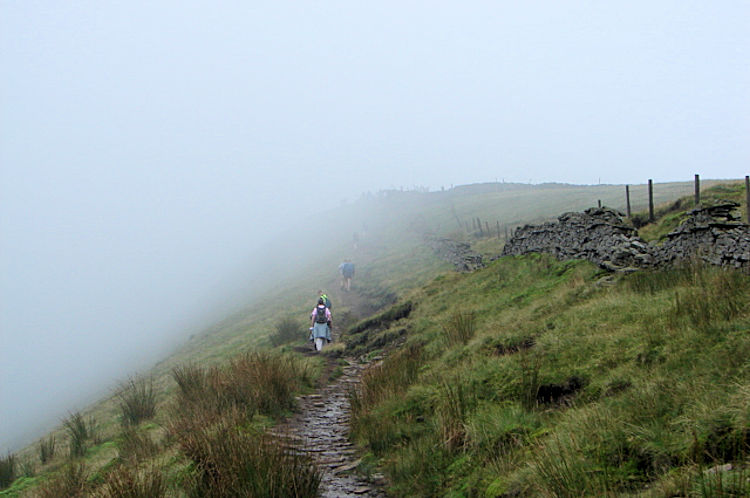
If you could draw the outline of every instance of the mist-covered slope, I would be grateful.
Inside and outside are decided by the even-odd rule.
[[[266,271],[255,276],[243,291],[247,297],[247,305],[236,307],[236,312],[203,332],[192,336],[183,346],[143,375],[152,376],[159,409],[152,430],[157,438],[162,436],[160,427],[167,423],[169,416],[165,409],[172,402],[176,388],[172,374],[174,368],[189,364],[204,367],[224,364],[241,352],[262,350],[272,347],[269,337],[282,319],[287,318],[303,322],[320,288],[327,290],[339,305],[336,312],[347,316],[349,323],[365,317],[367,313],[387,306],[431,281],[438,275],[451,273],[450,266],[437,258],[424,243],[424,236],[430,234],[468,240],[486,254],[499,254],[506,228],[551,218],[564,211],[581,209],[601,203],[624,210],[624,186],[519,185],[486,184],[456,188],[445,192],[389,191],[369,196],[289,228],[287,236],[248,257],[265,261]],[[117,457],[121,414],[117,399],[113,395],[89,407],[70,407],[70,412],[79,411],[96,422],[98,443],[89,448],[86,458],[94,469]],[[18,453],[19,462],[25,462],[43,474],[63,467],[69,436],[62,427],[53,432],[60,446],[58,456],[42,465],[39,461],[39,441]],[[347,308],[338,289],[337,266],[346,257],[356,263],[355,291],[361,298],[357,307]],[[656,185],[656,202],[663,202],[691,192],[692,183]],[[490,226],[490,233],[476,231],[471,223],[475,218]],[[643,208],[645,197],[632,197],[634,209]]]

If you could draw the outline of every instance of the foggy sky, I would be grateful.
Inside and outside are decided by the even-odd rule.
[[[363,192],[395,187],[442,186],[488,181],[595,183],[634,183],[690,180],[695,172],[706,178],[741,178],[750,172],[750,29],[750,4],[744,1],[552,2],[373,2],[1,1],[0,6],[0,411],[0,453],[18,441],[17,434],[75,408],[74,404],[153,360],[213,313],[220,313],[239,269],[252,275],[250,253],[275,234],[280,223],[334,206]]]

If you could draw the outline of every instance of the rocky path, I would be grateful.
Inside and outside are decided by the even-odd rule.
[[[374,474],[368,478],[355,472],[359,461],[355,448],[348,438],[349,432],[350,408],[347,394],[351,388],[359,382],[362,366],[348,360],[343,370],[343,374],[334,381],[316,392],[299,398],[299,412],[274,432],[284,437],[293,439],[296,447],[312,454],[322,473],[321,496],[327,498],[352,497],[383,497],[387,496],[383,490],[386,483],[382,475]]]

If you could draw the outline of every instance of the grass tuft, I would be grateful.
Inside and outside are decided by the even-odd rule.
[[[441,401],[437,411],[437,418],[441,431],[443,444],[448,452],[453,452],[462,450],[467,442],[467,437],[466,420],[469,413],[476,404],[474,399],[472,400],[461,382],[454,383],[443,383]]]
[[[38,496],[42,498],[58,498],[62,497],[71,498],[78,498],[90,495],[91,487],[88,481],[89,475],[85,465],[86,464],[82,463],[68,463],[61,471],[61,472],[41,486],[38,490]]]
[[[178,385],[178,404],[184,413],[200,412],[203,418],[217,417],[222,412],[232,410],[241,410],[248,419],[257,412],[266,415],[278,415],[294,407],[294,392],[302,383],[312,383],[313,375],[310,365],[306,362],[288,355],[265,353],[249,353],[234,359],[224,368],[212,367],[205,369],[195,366],[184,366],[173,369],[173,377]]]
[[[56,441],[55,436],[51,434],[48,438],[40,441],[39,446],[39,455],[41,463],[45,464],[51,460],[55,456],[56,450]]]
[[[403,392],[416,380],[419,368],[422,363],[422,350],[420,346],[412,345],[395,352],[378,365],[371,366],[364,373],[359,388],[350,393],[350,400],[353,416],[356,420],[357,415],[369,410],[378,403],[390,397]]]
[[[317,496],[321,477],[314,463],[308,455],[266,434],[243,428],[244,419],[240,412],[226,413],[211,425],[196,423],[187,431],[174,426],[170,428],[179,447],[193,464],[194,472],[181,484],[188,495],[213,497],[236,496],[258,497],[277,496],[289,496],[310,497]]]
[[[301,324],[295,319],[287,317],[287,318],[282,319],[276,324],[274,333],[271,334],[269,338],[271,343],[274,347],[300,340],[305,337],[305,332]]]
[[[98,491],[98,496],[105,498],[158,498],[167,496],[168,488],[167,482],[159,469],[155,467],[149,467],[140,470],[136,469],[132,469],[121,465],[114,470],[108,473],[103,484]]]
[[[133,427],[126,427],[123,431],[117,442],[119,456],[122,460],[136,462],[145,460],[157,454],[159,450],[159,446],[151,438],[147,432],[139,431]]]
[[[156,413],[156,399],[153,387],[153,380],[140,378],[137,379],[131,378],[128,382],[122,385],[116,395],[119,401],[119,405],[121,412],[121,424],[124,426],[132,426],[137,425],[142,421],[150,419],[154,417]]]
[[[450,345],[467,344],[470,339],[475,335],[475,317],[473,313],[469,312],[456,312],[441,326]]]
[[[8,453],[6,457],[0,458],[0,489],[6,488],[12,484],[16,477],[16,459],[15,455]]]
[[[70,456],[73,458],[80,457],[85,455],[88,445],[90,434],[89,428],[80,412],[76,412],[71,414],[62,422],[69,436],[69,444]]]

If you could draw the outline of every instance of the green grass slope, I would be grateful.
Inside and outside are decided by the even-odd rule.
[[[456,275],[423,244],[425,234],[463,238],[487,254],[500,254],[504,233],[485,233],[471,226],[476,217],[494,229],[550,219],[565,211],[603,204],[624,209],[623,186],[514,185],[488,184],[462,187],[443,192],[388,192],[368,197],[323,216],[327,230],[322,239],[312,219],[262,251],[269,268],[248,298],[248,305],[190,340],[140,378],[148,380],[148,389],[136,383],[113,386],[113,394],[68,418],[67,423],[22,451],[0,460],[0,486],[13,485],[0,496],[50,496],[78,492],[117,496],[117,488],[140,487],[147,496],[169,496],[249,489],[241,462],[281,459],[262,438],[262,431],[292,409],[294,393],[311,390],[324,370],[324,357],[299,359],[280,336],[304,342],[306,317],[320,287],[334,299],[334,314],[340,325],[351,324],[398,301],[415,303],[411,315],[392,314],[372,322],[377,330],[363,330],[347,339],[348,353],[375,356],[392,345],[407,343],[370,374],[374,379],[394,368],[400,381],[394,386],[378,387],[377,379],[357,403],[357,436],[388,471],[398,494],[487,494],[544,489],[528,459],[543,454],[567,433],[560,424],[578,403],[609,410],[603,403],[639,392],[658,378],[647,370],[666,363],[667,346],[683,325],[688,328],[680,348],[704,335],[718,341],[724,328],[740,327],[745,307],[739,306],[727,323],[716,321],[710,309],[699,329],[688,319],[669,318],[672,308],[691,313],[699,282],[710,281],[713,288],[744,297],[744,281],[725,280],[707,270],[697,270],[672,283],[622,284],[612,288],[598,285],[598,270],[584,263],[560,263],[534,257],[503,260],[474,275]],[[625,472],[595,491],[635,489],[661,481],[664,464],[658,457],[648,471]],[[358,264],[352,296],[338,292],[337,266],[347,256]],[[153,402],[153,414],[127,423],[122,401],[135,392],[139,403]],[[656,185],[656,200],[669,203],[692,191],[692,183]],[[317,476],[304,474],[305,462],[279,462],[283,475],[297,475],[312,489]],[[569,393],[537,403],[536,385],[555,385]],[[621,467],[619,461],[605,459],[608,466],[586,459],[586,476]],[[738,406],[736,379],[726,383],[723,407]],[[257,378],[276,378],[271,394],[251,389]],[[232,479],[213,482],[206,469],[218,467]],[[691,451],[683,447],[668,454],[673,459],[702,449],[700,438]],[[736,438],[737,414],[732,411],[728,433]],[[706,462],[693,456],[682,466],[691,469]],[[84,422],[75,432],[70,425],[79,414]],[[696,435],[713,444],[708,428]],[[269,448],[270,453],[247,454],[257,447]],[[341,343],[330,350],[336,355],[346,351]],[[676,380],[660,370],[664,384]],[[205,460],[208,455],[222,455],[222,461]],[[654,282],[671,281],[671,277],[655,277]]]
[[[744,496],[750,494],[750,287],[750,278],[742,273],[698,266],[660,272],[642,272],[613,279],[585,261],[560,262],[542,255],[503,258],[471,275],[445,274],[403,296],[413,311],[398,320],[375,320],[373,326],[353,328],[347,339],[350,351],[375,357],[390,349],[384,360],[369,371],[353,401],[354,437],[369,450],[368,465],[383,466],[392,480],[394,495],[403,496]],[[707,203],[745,194],[733,186],[708,191]],[[663,218],[653,229],[654,235],[669,230]]]

